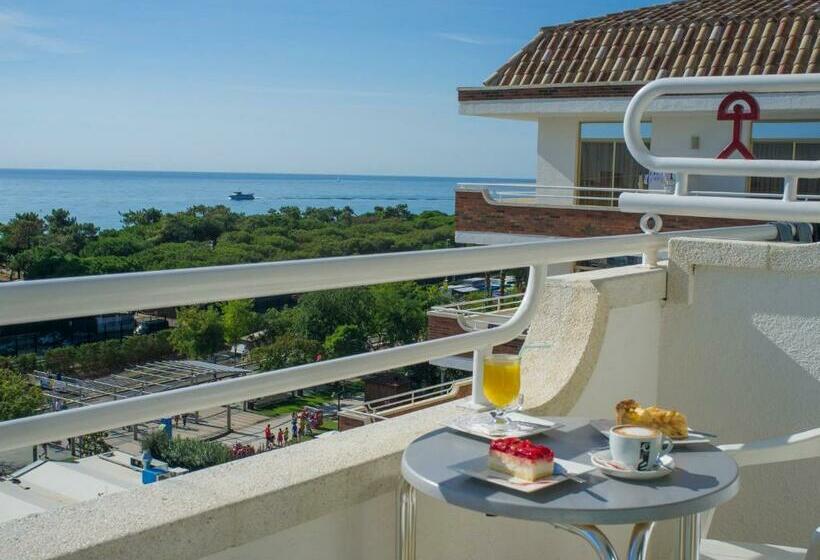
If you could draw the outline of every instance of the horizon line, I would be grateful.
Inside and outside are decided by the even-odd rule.
[[[0,167],[0,172],[7,171],[48,171],[79,172],[128,173],[184,174],[240,175],[296,175],[324,177],[364,177],[405,178],[442,179],[465,179],[496,180],[500,179],[535,182],[535,177],[489,176],[457,175],[427,175],[376,173],[328,173],[253,171],[212,171],[202,170],[198,171],[190,170],[152,170],[130,169],[92,168],[75,168],[45,167],[41,168],[23,167]]]

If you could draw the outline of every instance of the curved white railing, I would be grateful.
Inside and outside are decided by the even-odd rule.
[[[623,193],[619,198],[619,209],[624,212],[664,214],[742,219],[808,222],[820,222],[820,201],[798,201],[797,189],[799,178],[820,178],[820,161],[737,159],[717,159],[653,155],[644,143],[640,128],[643,116],[654,100],[663,95],[671,95],[730,93],[735,91],[752,92],[795,93],[820,91],[820,74],[668,78],[656,80],[642,87],[630,101],[624,116],[624,135],[626,144],[634,159],[648,170],[676,173],[676,183],[673,195]],[[773,200],[714,196],[708,197],[692,197],[688,191],[688,174],[732,176],[784,177],[784,192],[781,200]]]
[[[626,144],[634,159],[648,170],[712,175],[776,177],[794,176],[805,177],[820,177],[820,161],[721,159],[662,156],[653,155],[644,143],[640,130],[641,119],[653,101],[662,95],[707,94],[729,93],[733,91],[785,93],[820,91],[820,74],[781,75],[667,78],[655,80],[644,86],[634,95],[627,107],[624,118],[624,135]]]
[[[777,238],[777,228],[772,225],[753,226],[679,232],[554,240],[494,246],[228,266],[9,283],[0,286],[0,325],[82,316],[109,312],[301,292],[530,266],[528,288],[517,311],[507,322],[495,328],[268,372],[0,423],[0,451],[143,422],[173,415],[342,380],[471,351],[477,351],[512,340],[529,326],[545,282],[546,264],[642,253],[657,253],[674,236],[769,240]]]

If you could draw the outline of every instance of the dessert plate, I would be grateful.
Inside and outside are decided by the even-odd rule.
[[[609,450],[603,450],[590,454],[591,460],[594,466],[600,469],[603,473],[613,477],[634,480],[648,480],[660,478],[668,475],[675,469],[675,463],[672,455],[666,455],[660,458],[659,463],[654,470],[646,471],[640,471],[626,467],[613,461]]]
[[[592,465],[556,458],[554,460],[554,472],[552,476],[532,482],[516,478],[511,475],[489,469],[487,457],[479,457],[475,459],[454,465],[452,469],[467,476],[488,482],[506,488],[526,493],[530,493],[550,487],[568,480],[577,480],[578,476],[594,471],[597,467]]]
[[[710,443],[712,439],[712,436],[689,429],[688,437],[683,439],[672,439],[674,446],[683,446],[706,443]],[[603,435],[608,438],[609,431],[616,423],[612,420],[606,419],[590,420],[590,424]]]
[[[515,412],[505,415],[516,426],[503,436],[490,433],[491,426],[487,424],[488,412],[483,413],[462,415],[445,422],[444,425],[452,429],[489,440],[493,440],[505,437],[516,437],[523,438],[535,435],[560,427],[559,423],[544,419]]]

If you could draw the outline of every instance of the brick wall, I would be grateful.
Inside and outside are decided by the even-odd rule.
[[[428,340],[450,336],[464,333],[456,319],[452,318],[428,315]],[[521,347],[522,341],[517,339],[495,347],[495,353],[510,353],[517,354]],[[465,357],[471,357],[471,353],[461,354]]]
[[[608,210],[593,210],[576,208],[504,206],[487,204],[481,192],[457,191],[455,207],[456,213],[456,231],[466,231],[574,237],[583,237],[640,233],[639,221],[640,215]],[[759,223],[754,221],[680,216],[663,216],[663,231],[735,226]]]

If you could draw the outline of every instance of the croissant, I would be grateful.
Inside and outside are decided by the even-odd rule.
[[[688,437],[688,426],[686,416],[677,410],[671,409],[666,409],[656,406],[652,406],[644,408],[636,401],[632,399],[620,401],[616,406],[616,424],[633,424],[655,428],[673,439],[682,439]]]

